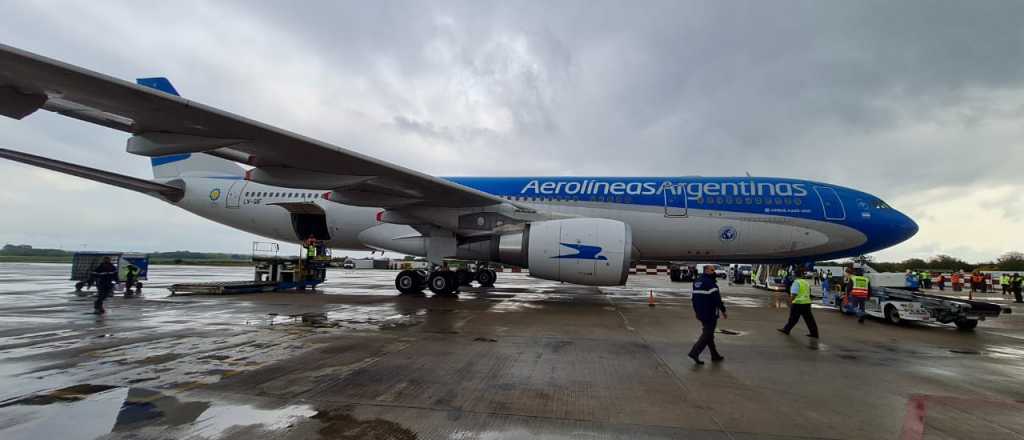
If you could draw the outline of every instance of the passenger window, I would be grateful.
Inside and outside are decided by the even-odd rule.
[[[767,205],[772,205],[772,198],[769,197],[764,199],[764,204]]]
[[[744,203],[748,205],[751,205],[753,201],[752,198],[748,197],[747,197],[744,199]]]
[[[782,205],[783,203],[782,199],[779,197],[775,197],[774,200],[775,204],[778,205]]]
[[[724,201],[723,197],[719,196],[715,198],[715,203],[720,205],[724,203]]]
[[[787,197],[783,199],[785,205],[791,205],[792,203],[792,199]]]
[[[754,199],[754,203],[757,205],[761,205],[762,203],[762,199],[759,197],[755,197]]]
[[[798,198],[797,198],[793,200],[794,205],[799,206],[802,204],[802,199]]]

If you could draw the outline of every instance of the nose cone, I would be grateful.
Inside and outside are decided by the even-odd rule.
[[[911,238],[919,231],[919,227],[916,222],[902,212],[896,211],[893,227],[897,230],[895,232],[896,238],[895,243],[903,242]]]

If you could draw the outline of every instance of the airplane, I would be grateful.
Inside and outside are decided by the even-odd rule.
[[[145,180],[2,148],[0,157],[144,193],[216,222],[271,239],[299,243],[311,235],[333,249],[388,251],[427,258],[435,268],[429,271],[405,270],[396,275],[396,289],[406,295],[429,289],[436,295],[456,295],[463,280],[442,265],[448,258],[486,263],[469,276],[484,287],[494,285],[497,273],[485,265],[493,263],[528,268],[532,277],[591,286],[624,285],[632,262],[642,261],[710,261],[740,263],[801,263],[857,256],[893,246],[917,234],[918,224],[874,195],[846,187],[808,180],[760,177],[435,177],[182,98],[166,78],[142,78],[133,83],[0,44],[0,114],[20,120],[41,109],[128,133],[126,152],[151,158],[154,179]]]

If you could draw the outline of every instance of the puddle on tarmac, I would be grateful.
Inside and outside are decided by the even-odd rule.
[[[382,438],[397,440],[414,440],[418,438],[417,434],[397,423],[381,419],[373,419],[363,420],[357,419],[347,412],[339,410],[321,410],[311,417],[323,424],[318,433],[325,438],[342,438],[349,439]]]
[[[26,396],[0,404],[0,415],[5,421],[0,427],[0,439],[27,439],[93,438],[112,432],[137,432],[147,439],[151,434],[157,438],[216,438],[242,428],[254,428],[258,431],[275,431],[284,429],[323,413],[308,405],[291,405],[269,409],[247,405],[206,400],[202,396],[181,398],[151,389],[82,384],[48,392]],[[326,413],[323,423],[333,430],[358,427],[355,419]]]
[[[1024,358],[1024,349],[1018,347],[998,346],[990,346],[985,349],[986,354],[996,358],[1013,359],[1017,359]]]

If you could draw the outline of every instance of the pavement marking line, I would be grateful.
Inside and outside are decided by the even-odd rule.
[[[684,402],[692,392],[666,361],[662,358],[641,333],[637,331],[630,325],[629,321],[615,305],[611,296],[605,296],[609,303],[615,308],[615,312],[619,315],[627,329],[636,334],[647,348],[652,354],[659,364],[688,395],[683,398]],[[728,436],[732,440],[736,439],[729,430],[727,430],[721,422],[714,414],[709,411],[709,416],[714,423],[718,426],[720,430]]]
[[[907,411],[904,418],[903,426],[901,431],[900,440],[919,440],[923,439],[925,424],[925,420],[927,413],[927,403],[932,402],[940,404],[950,404],[951,409],[958,409],[951,404],[957,403],[976,404],[980,403],[985,404],[1010,405],[1024,405],[1024,400],[1003,400],[979,398],[970,398],[949,396],[933,395],[924,395],[919,394],[911,396],[907,403]],[[1018,434],[1020,434],[1004,428],[1002,429]]]

